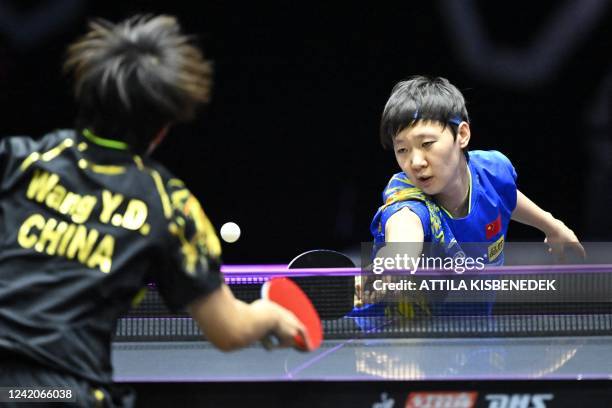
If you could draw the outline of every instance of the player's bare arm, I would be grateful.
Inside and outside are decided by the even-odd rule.
[[[570,248],[583,257],[585,257],[585,250],[572,230],[565,225],[561,220],[557,219],[549,212],[547,212],[542,209],[521,192],[517,190],[517,202],[515,210],[513,211],[511,219],[536,228],[543,232],[546,236],[545,241],[549,246],[551,252],[556,256],[562,259],[566,248]]]
[[[211,294],[195,301],[188,308],[189,312],[205,334],[207,339],[220,349],[224,351],[232,351],[246,346],[263,338],[272,332],[280,341],[279,347],[288,347],[295,346],[294,337],[299,334],[304,335],[305,331],[304,327],[292,313],[272,302],[264,299],[260,299],[249,304],[236,299],[226,284]]]
[[[423,243],[424,239],[423,227],[419,218],[414,212],[407,208],[403,208],[391,216],[387,222],[385,228],[385,232],[386,242],[398,242]],[[415,253],[410,255],[419,256],[423,246],[414,246]]]
[[[397,251],[402,251],[402,255],[407,254],[409,257],[416,258],[421,255],[424,238],[423,226],[418,216],[408,208],[402,208],[390,217],[385,226],[385,240],[389,243],[407,243],[407,245],[392,245],[383,247],[377,254],[377,257],[387,257],[391,258],[395,257]],[[357,305],[361,305],[364,303],[375,303],[382,300],[386,295],[384,291],[372,291],[370,286],[372,282],[357,282],[356,287],[357,300]],[[390,281],[391,276],[384,276],[380,278],[384,281]]]

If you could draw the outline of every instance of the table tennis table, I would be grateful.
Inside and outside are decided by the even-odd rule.
[[[365,330],[354,322],[365,317],[353,314],[323,320],[328,335],[321,348],[309,354],[290,349],[267,351],[258,345],[230,353],[218,351],[202,338],[197,328],[188,316],[129,316],[120,321],[112,348],[112,357],[116,382],[129,384],[137,389],[141,406],[178,404],[194,406],[351,407],[490,407],[495,408],[588,406],[593,407],[612,407],[612,296],[607,303],[602,301],[559,309],[526,312],[523,305],[510,305],[513,313],[449,316],[405,319],[401,330]],[[584,265],[557,267],[500,267],[493,273],[536,276],[566,273],[574,279],[592,276],[601,296],[612,293],[612,265]],[[284,274],[281,265],[243,265],[225,268],[225,279],[232,285],[256,285],[271,277]],[[326,274],[329,270],[305,270],[291,272],[295,278]],[[332,272],[336,278],[353,276],[357,269],[335,268]],[[594,286],[571,282],[570,286],[580,286],[583,291],[592,291]],[[378,321],[387,316],[366,317]]]

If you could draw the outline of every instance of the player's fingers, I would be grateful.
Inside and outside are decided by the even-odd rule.
[[[270,334],[261,339],[261,343],[264,348],[265,349],[269,351],[279,347],[281,340],[273,334]]]
[[[586,252],[583,246],[580,242],[576,242],[573,246],[574,251],[578,253],[582,258],[582,259],[586,259]]]
[[[368,293],[368,296],[367,300],[368,304],[373,304],[378,302],[379,301],[380,301],[381,296],[380,291],[373,290]]]
[[[290,311],[278,305],[279,322],[274,332],[275,337],[277,337],[279,341],[273,348],[286,347],[295,347],[295,337],[306,334],[306,329],[302,322]]]
[[[364,297],[365,288],[363,284],[362,283],[361,277],[356,277],[355,280],[355,295],[356,303],[363,303]]]
[[[285,335],[280,338],[280,343],[277,347],[293,347],[297,349],[301,349],[296,341],[297,338],[301,338],[303,340],[307,340],[306,331],[303,325],[299,324],[301,325],[294,327],[294,329],[289,332]]]
[[[303,323],[292,313],[291,313],[293,320],[293,325],[291,333],[292,338],[296,336],[301,334],[302,335],[306,333],[306,329]]]
[[[566,262],[566,258],[565,245],[562,243],[552,243],[551,246],[552,251],[552,255],[555,261],[562,264]]]
[[[311,340],[310,338],[307,334],[305,329],[301,330],[299,330],[297,335],[294,339],[293,343],[293,347],[301,351],[311,350],[312,346]],[[299,337],[303,343],[304,347],[298,343],[296,341],[296,337]]]
[[[299,341],[301,341],[301,344],[310,347],[310,345],[308,342],[307,330],[300,320],[294,317],[294,319],[292,319],[292,323],[288,329],[281,334],[279,332],[279,343],[276,348],[292,347],[299,350],[304,350],[304,348],[300,345]]]
[[[548,251],[552,259],[552,262],[559,264],[564,263],[565,259],[564,258],[564,254],[563,249],[558,246],[559,245],[553,245]]]

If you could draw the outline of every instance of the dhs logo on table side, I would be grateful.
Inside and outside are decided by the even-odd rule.
[[[471,391],[469,392],[411,392],[406,401],[405,408],[475,408],[479,392]],[[546,402],[554,399],[553,394],[487,394],[484,399],[486,408],[547,408]],[[380,408],[377,404],[376,408]]]
[[[553,394],[489,394],[485,396],[485,400],[489,402],[488,408],[547,408],[546,402],[554,399]]]

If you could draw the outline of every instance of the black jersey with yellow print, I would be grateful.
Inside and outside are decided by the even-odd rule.
[[[128,310],[132,299],[146,283],[155,282],[169,307],[176,310],[217,289],[223,281],[219,271],[220,242],[198,202],[179,180],[175,179],[159,164],[132,154],[122,142],[101,138],[86,131],[82,134],[64,130],[49,134],[37,141],[24,137],[11,137],[0,140],[0,354],[22,355],[45,365],[97,382],[111,382],[110,342],[117,318]]]

